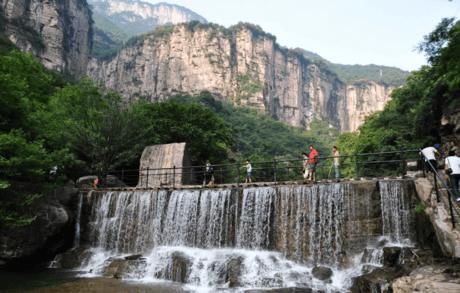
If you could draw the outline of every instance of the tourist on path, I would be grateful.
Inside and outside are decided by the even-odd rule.
[[[449,175],[449,180],[451,184],[453,195],[455,196],[457,201],[460,199],[459,189],[460,171],[460,151],[457,151],[456,155],[453,151],[450,151],[448,155],[445,160],[445,170],[447,175]]]
[[[246,164],[246,178],[245,183],[250,183],[252,182],[251,178],[252,170],[252,166],[249,159],[248,161],[247,159]]]
[[[207,185],[210,186],[214,185],[214,172],[213,167],[210,162],[209,160],[206,161],[204,178],[203,182],[203,186]],[[208,183],[207,180],[209,179],[210,179]]]
[[[99,184],[99,178],[100,177],[96,176],[93,181],[92,184],[93,189],[97,189]]]
[[[425,163],[425,168],[430,172],[435,172],[433,171],[436,170],[437,170],[437,162],[436,158],[440,156],[440,155],[438,151],[435,147],[431,146],[429,146],[422,149],[421,153],[423,156]],[[432,168],[434,168],[435,169],[433,170]]]
[[[307,179],[309,176],[308,159],[308,154],[304,152],[302,153],[303,157],[303,173],[304,183],[306,183]]]
[[[316,167],[318,160],[319,153],[318,152],[313,146],[314,145],[310,145],[309,149],[310,151],[308,157],[308,165],[309,173],[307,179],[313,182],[317,181],[316,180]]]
[[[338,149],[337,146],[333,146],[332,151],[333,159],[333,163],[335,171],[335,178],[338,183],[340,180],[340,154]]]

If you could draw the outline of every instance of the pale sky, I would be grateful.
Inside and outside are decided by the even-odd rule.
[[[399,67],[406,70],[414,70],[426,63],[424,55],[415,50],[416,46],[423,40],[423,36],[431,32],[443,17],[460,17],[460,0],[376,0],[255,0],[144,0],[152,3],[165,2],[177,4],[188,8],[201,15],[211,22],[228,27],[241,21],[253,23],[260,26],[267,32],[276,36],[279,44],[289,48],[299,47],[317,53],[332,62],[346,64],[375,64]]]

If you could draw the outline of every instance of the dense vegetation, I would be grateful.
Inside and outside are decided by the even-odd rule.
[[[388,150],[415,149],[440,141],[439,130],[442,115],[450,112],[457,111],[460,107],[460,22],[456,22],[452,19],[444,19],[433,32],[426,36],[424,42],[420,44],[419,49],[427,55],[429,64],[414,72],[408,77],[407,82],[404,86],[395,90],[392,95],[392,100],[388,103],[383,111],[370,116],[360,128],[359,133],[342,135],[340,139],[340,145],[352,153],[365,153],[380,150]]]

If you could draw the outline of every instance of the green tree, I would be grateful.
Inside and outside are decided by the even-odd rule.
[[[147,103],[140,103],[134,106],[135,111],[146,123],[144,126],[150,139],[147,143],[163,143],[186,142],[190,151],[193,164],[203,164],[208,159],[215,163],[225,161],[227,157],[227,151],[232,142],[230,129],[226,126],[223,120],[207,108],[197,103],[181,103],[176,100],[171,100],[165,102],[153,104]]]
[[[122,98],[114,92],[102,93],[90,80],[83,80],[77,84],[67,86],[56,92],[50,99],[48,111],[44,113],[41,118],[42,124],[47,126],[44,135],[49,145],[59,145],[70,150],[77,159],[76,164],[72,167],[81,169],[75,176],[88,172],[105,175],[109,170],[113,170],[138,158],[145,145],[146,134],[141,121],[134,110],[123,103]]]

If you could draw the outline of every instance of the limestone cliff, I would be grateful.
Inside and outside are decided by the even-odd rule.
[[[85,73],[91,42],[91,13],[85,1],[77,0],[0,0],[0,14],[4,23],[0,29],[19,49],[29,52],[40,59],[43,64],[48,68],[63,72],[67,72],[77,76]]]
[[[113,24],[130,36],[151,31],[156,27],[160,25],[183,23],[193,21],[198,21],[206,23],[206,19],[194,12],[182,6],[166,3],[162,3],[152,4],[147,2],[135,0],[88,0],[92,7],[93,13],[98,14],[104,17]],[[101,30],[105,27],[99,27]],[[98,26],[97,20],[95,25]]]
[[[131,99],[144,97],[152,101],[164,100],[173,95],[184,93],[197,94],[205,90],[210,92],[220,99],[227,100],[240,105],[253,107],[293,126],[308,128],[310,123],[315,119],[326,120],[333,126],[343,131],[354,130],[360,125],[367,114],[380,109],[389,98],[390,88],[374,82],[362,82],[348,86],[339,80],[335,74],[320,64],[305,58],[301,53],[278,46],[275,37],[262,31],[259,27],[243,23],[227,29],[216,25],[193,23],[163,28],[133,41],[109,61],[90,61],[88,74],[109,88],[115,89]]]

